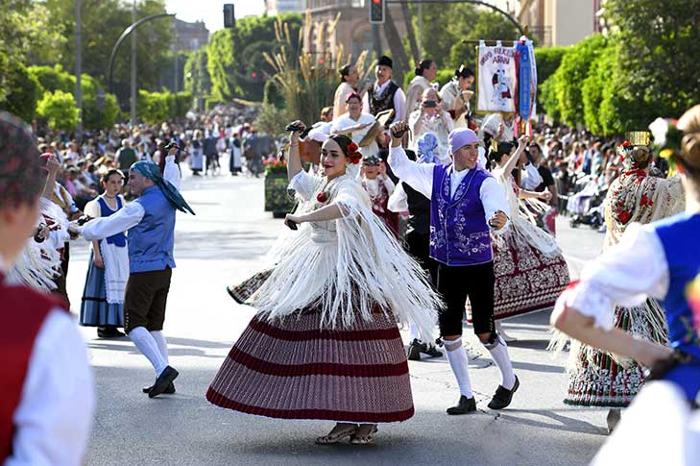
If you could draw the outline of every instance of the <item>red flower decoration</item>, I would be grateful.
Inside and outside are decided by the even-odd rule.
[[[645,194],[643,194],[640,200],[640,205],[645,207],[649,206],[647,207],[653,206],[653,201]]]
[[[347,157],[352,164],[358,164],[362,157],[362,153],[358,152],[359,148],[357,144],[351,141],[347,148]]]
[[[329,200],[329,196],[327,192],[323,191],[318,193],[316,198],[319,203],[325,203]]]
[[[622,144],[622,145],[624,148],[628,148],[632,146],[631,142],[629,140],[625,140]]]
[[[626,224],[631,218],[631,214],[627,211],[621,211],[618,215],[618,219],[619,219],[621,223]]]
[[[348,145],[347,150],[348,148],[348,153],[351,154],[357,152],[359,148],[357,144],[353,142],[352,142]]]

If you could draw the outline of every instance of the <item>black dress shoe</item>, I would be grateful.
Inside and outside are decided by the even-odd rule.
[[[165,393],[165,391],[168,387],[175,379],[179,375],[178,371],[170,366],[166,366],[162,373],[158,376],[153,386],[148,394],[149,398],[153,398],[161,394]]]
[[[491,401],[487,406],[491,409],[496,409],[494,410],[502,409],[510,405],[513,395],[519,387],[519,380],[517,376],[515,378],[515,384],[511,390],[506,389],[502,386],[499,385]]]
[[[409,345],[407,353],[407,359],[413,361],[420,361],[420,353],[427,350],[427,345],[419,340],[415,338]]]
[[[452,415],[459,415],[471,413],[476,411],[476,403],[474,397],[469,398],[465,397],[467,396],[461,395],[457,406],[454,406],[447,409],[447,414]]]
[[[98,327],[97,334],[99,338],[117,338],[125,336],[125,334],[119,331],[117,327],[113,326],[107,326],[103,327]]]
[[[172,394],[176,393],[176,390],[174,386],[174,383],[171,382],[169,386],[167,387],[163,393],[164,394]],[[144,387],[142,388],[142,392],[145,393],[149,393],[153,387],[153,384],[152,386]]]
[[[440,357],[444,354],[439,350],[438,350],[436,346],[432,345],[426,345],[426,349],[424,351],[420,351],[432,358],[436,357]]]

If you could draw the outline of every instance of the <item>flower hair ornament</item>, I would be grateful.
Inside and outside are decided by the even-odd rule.
[[[356,165],[361,161],[362,155],[359,151],[359,147],[355,142],[351,142],[347,147],[347,154],[346,156],[349,160],[351,164]]]
[[[651,155],[650,147],[653,140],[653,137],[651,133],[647,131],[634,131],[626,133],[626,138],[616,149],[617,154],[621,157],[624,165],[626,169],[637,169],[639,163],[647,160]],[[643,151],[646,153],[646,157],[641,156],[637,151]]]
[[[663,158],[667,160],[671,169],[669,174],[675,170],[676,157],[680,155],[683,132],[676,127],[678,120],[666,118],[666,119],[659,117],[648,126],[653,136],[655,144],[659,150],[659,155]]]

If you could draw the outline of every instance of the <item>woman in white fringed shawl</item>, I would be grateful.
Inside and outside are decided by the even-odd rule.
[[[324,419],[338,422],[329,434],[317,439],[317,443],[328,444],[348,439],[354,444],[371,443],[378,423],[404,421],[414,414],[407,362],[397,324],[414,321],[429,334],[435,324],[439,300],[421,267],[409,257],[372,210],[370,200],[355,176],[348,174],[361,160],[357,145],[345,135],[331,136],[322,146],[321,160],[322,176],[310,175],[302,169],[298,148],[298,132],[291,134],[288,162],[289,186],[296,191],[300,204],[296,211],[286,217],[285,224],[297,232],[281,238],[275,248],[276,264],[247,302],[259,311],[235,345],[209,388],[207,398],[216,405],[248,413],[286,419]]]

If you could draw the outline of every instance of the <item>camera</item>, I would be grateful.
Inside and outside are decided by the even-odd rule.
[[[304,130],[305,128],[304,126],[298,123],[294,122],[295,123],[291,123],[286,126],[285,131],[292,132],[300,132]]]
[[[424,101],[423,104],[424,108],[437,108],[437,102],[433,100],[426,100],[428,101]]]

